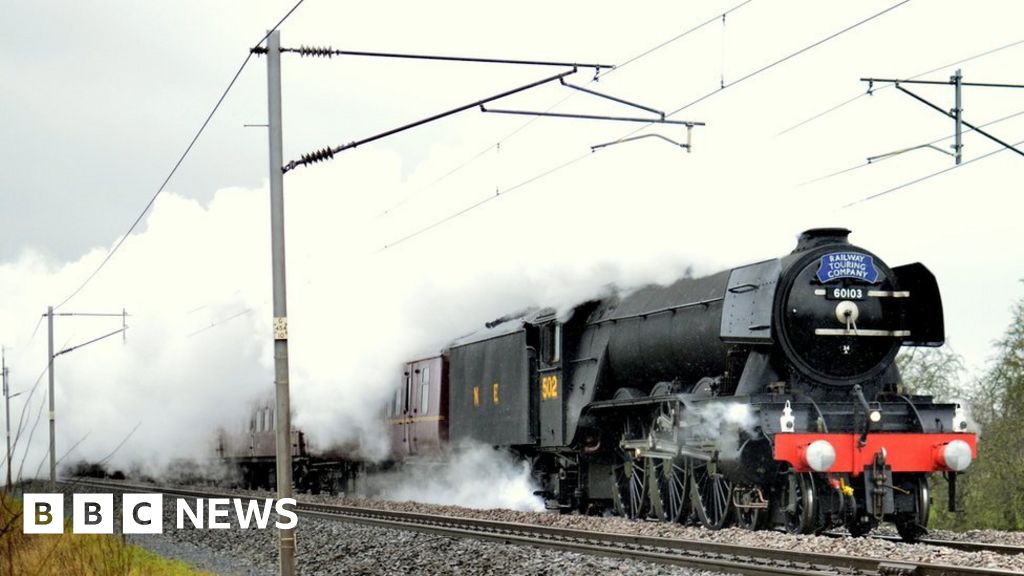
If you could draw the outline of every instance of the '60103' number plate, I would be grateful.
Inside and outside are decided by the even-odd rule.
[[[866,290],[859,287],[827,287],[825,293],[826,299],[833,300],[863,300],[866,295]]]

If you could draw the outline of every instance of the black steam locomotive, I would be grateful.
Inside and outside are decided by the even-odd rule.
[[[792,254],[699,278],[688,278],[582,304],[560,316],[553,310],[537,310],[498,319],[479,332],[453,342],[441,355],[405,364],[403,382],[388,410],[393,449],[402,457],[429,453],[466,439],[507,448],[529,460],[551,507],[595,513],[611,508],[630,518],[655,517],[677,522],[696,521],[713,530],[735,523],[751,529],[781,527],[798,534],[842,526],[859,536],[883,521],[892,521],[906,540],[924,534],[931,502],[929,479],[934,472],[947,475],[952,506],[957,477],[976,457],[976,441],[959,406],[905,393],[894,359],[901,346],[940,346],[944,340],[942,301],[933,275],[920,263],[891,268],[872,253],[847,243],[848,230],[830,228],[805,231]]]

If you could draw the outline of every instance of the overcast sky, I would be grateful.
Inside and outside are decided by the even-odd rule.
[[[668,112],[715,92],[674,117],[708,124],[693,129],[691,153],[650,138],[589,153],[590,146],[622,137],[640,125],[550,118],[535,120],[472,111],[347,152],[331,162],[297,169],[286,176],[292,368],[299,422],[328,436],[347,434],[394,382],[394,364],[409,354],[427,352],[485,320],[530,304],[568,305],[606,285],[672,280],[690,264],[702,273],[787,253],[805,228],[838,225],[853,229],[852,239],[893,265],[922,261],[935,272],[943,292],[948,341],[979,374],[1009,319],[1008,308],[1023,295],[1024,245],[1020,240],[1022,156],[1005,151],[867,202],[843,206],[954,165],[951,157],[933,148],[919,149],[812,184],[806,181],[865,163],[866,158],[951,136],[954,122],[893,88],[880,89],[795,130],[779,132],[866,91],[860,77],[905,78],[1023,40],[1024,4],[915,0],[753,77],[743,77],[898,2],[876,0],[852,3],[753,0],[720,20],[623,66],[588,86]],[[0,341],[8,346],[15,390],[29,390],[45,364],[45,329],[34,329],[46,305],[62,301],[91,273],[153,195],[252,46],[294,3],[246,0],[227,2],[8,2],[5,8],[0,189]],[[65,448],[88,434],[78,451],[100,455],[141,421],[137,446],[169,445],[168,427],[204,428],[233,412],[231,400],[268,387],[272,377],[266,131],[243,127],[266,119],[265,59],[254,58],[150,214],[104,270],[63,310],[136,313],[127,343],[107,341],[58,360],[58,420]],[[282,27],[283,46],[327,45],[342,49],[622,63],[741,3],[411,2],[348,3],[307,0]],[[284,159],[353,140],[550,75],[555,69],[351,58],[308,59],[284,55]],[[549,84],[493,107],[621,115],[646,114]],[[966,81],[1021,83],[1022,43],[925,76],[944,81],[959,66]],[[1020,90],[964,88],[964,117],[981,124],[1024,111]],[[57,345],[73,344],[112,328],[101,322],[58,318]],[[1024,138],[1024,114],[986,128],[1011,143]],[[953,108],[953,90],[946,85],[910,88],[943,108]],[[1000,148],[976,134],[965,135],[965,162]],[[401,239],[473,204],[504,191],[508,193],[405,242]],[[682,142],[686,129],[662,125],[644,130]],[[570,80],[584,86],[594,73],[583,69]]]

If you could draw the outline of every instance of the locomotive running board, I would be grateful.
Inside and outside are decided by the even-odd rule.
[[[639,407],[655,405],[668,401],[679,401],[685,403],[706,399],[693,394],[683,393],[677,394],[666,394],[655,396],[642,396],[635,398],[614,399],[594,401],[588,404],[583,411],[584,413],[591,410],[600,410],[612,408],[629,407]]]
[[[671,441],[661,440],[651,437],[641,439],[623,440],[619,444],[622,449],[632,452],[638,457],[648,457],[658,459],[669,460],[679,456],[684,456],[706,461],[711,460],[711,455],[697,448],[681,445]]]

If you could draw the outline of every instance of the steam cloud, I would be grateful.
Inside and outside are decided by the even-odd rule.
[[[533,494],[538,488],[531,477],[528,465],[525,461],[517,461],[508,453],[485,445],[463,445],[442,462],[434,463],[420,462],[412,464],[392,475],[374,478],[372,490],[379,491],[379,496],[392,501],[408,501],[486,509],[498,508],[525,511],[543,511],[544,507],[543,499]]]
[[[499,212],[509,217],[500,233],[487,218],[457,221],[407,245],[376,254],[399,231],[413,229],[448,208],[410,204],[406,215],[378,219],[381,210],[437,174],[415,172],[404,181],[398,156],[369,148],[358,164],[298,174],[289,183],[287,210],[289,326],[293,421],[319,449],[345,446],[373,459],[385,455],[387,444],[379,412],[397,385],[403,360],[436,352],[452,339],[504,314],[539,304],[563,309],[606,291],[609,284],[631,287],[653,281],[667,282],[681,275],[691,262],[673,242],[654,241],[644,260],[625,257],[624,247],[609,237],[596,237],[573,245],[519,224],[533,218],[532,203],[506,203]],[[272,394],[273,370],[268,202],[266,189],[221,189],[207,205],[168,192],[160,196],[146,220],[97,277],[60,312],[129,312],[127,338],[111,337],[58,357],[55,363],[57,454],[64,462],[105,460],[109,468],[141,469],[156,475],[181,458],[201,459],[213,455],[216,428],[240,429],[254,400]],[[46,471],[46,322],[37,323],[47,306],[61,302],[102,260],[109,249],[96,247],[75,262],[59,262],[29,250],[13,262],[0,263],[0,342],[7,344],[12,390],[24,394],[12,400],[13,430],[19,435],[13,469],[27,478]],[[121,327],[121,318],[56,317],[55,346],[59,351]],[[335,192],[339,184],[355,191],[373,181],[380,200],[357,204]],[[583,230],[591,207],[575,206]],[[551,204],[552,210],[568,210],[560,201]],[[581,249],[570,259],[565,249]]]
[[[754,438],[759,435],[755,428],[758,422],[751,409],[750,405],[733,402],[713,402],[697,406],[687,403],[687,409],[683,413],[683,419],[682,426],[690,428],[694,437],[706,439],[716,443],[719,449],[725,454],[734,453],[738,450],[739,431],[743,431]]]

